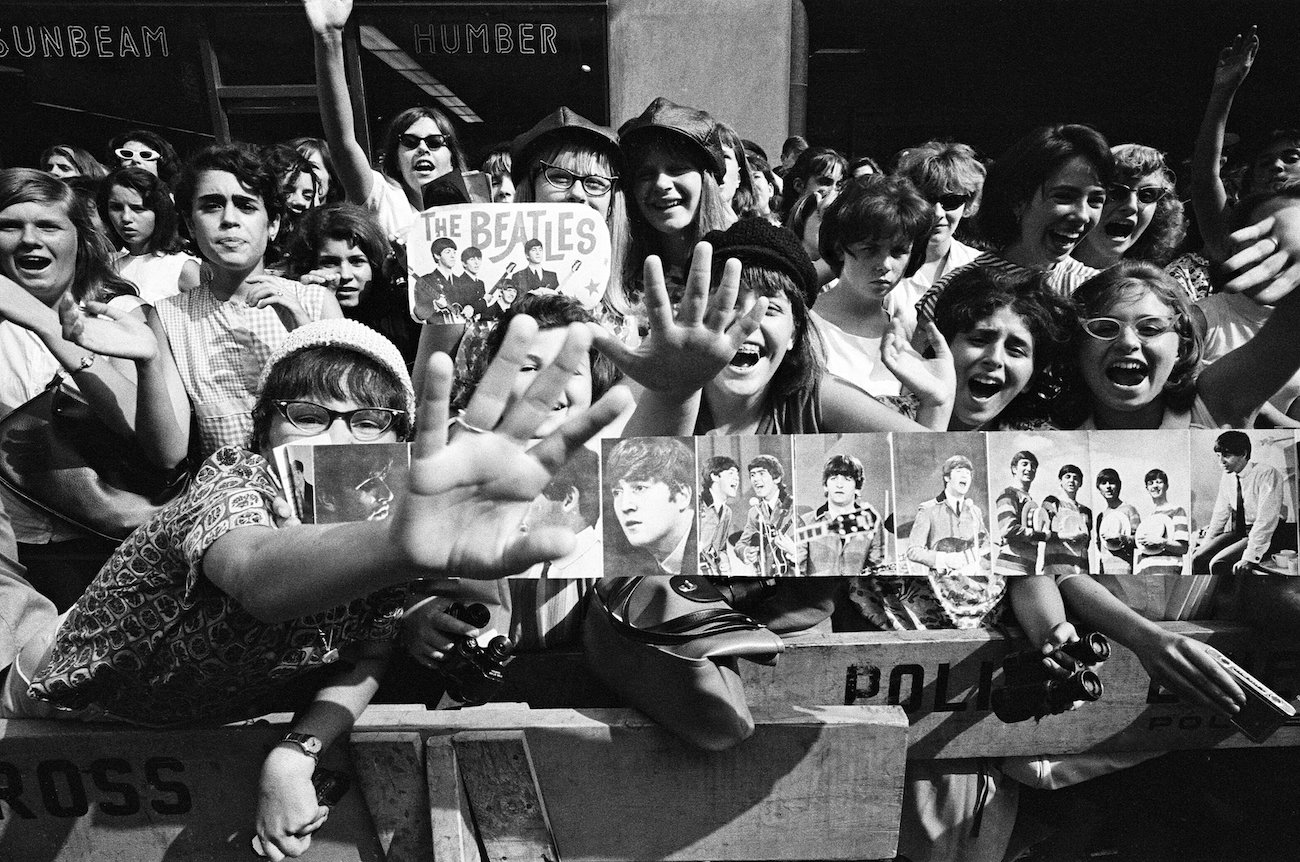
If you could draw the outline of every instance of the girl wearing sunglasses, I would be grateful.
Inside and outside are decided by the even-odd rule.
[[[314,38],[319,104],[327,142],[348,201],[363,205],[375,213],[386,234],[391,238],[404,234],[423,207],[422,187],[453,171],[465,171],[467,164],[450,119],[436,108],[425,106],[410,107],[395,116],[384,131],[381,164],[383,173],[372,169],[367,154],[357,141],[342,48],[342,32],[352,10],[352,0],[303,0]]]
[[[105,164],[111,167],[136,167],[147,171],[157,176],[170,187],[174,184],[181,168],[181,161],[172,145],[162,137],[148,130],[135,129],[115,136],[109,143]]]
[[[1115,170],[1098,225],[1091,230],[1072,256],[1095,269],[1104,269],[1123,259],[1147,260],[1161,266],[1168,263],[1187,232],[1182,203],[1174,193],[1174,177],[1160,151],[1140,144],[1125,144],[1113,147],[1111,151],[1115,161]]]
[[[906,150],[900,157],[894,173],[911,181],[921,194],[933,207],[934,222],[929,234],[924,260],[914,274],[902,280],[887,300],[887,308],[903,322],[910,334],[915,328],[915,304],[936,281],[979,257],[979,250],[956,239],[955,234],[963,219],[977,212],[986,172],[971,147],[959,143],[930,141]]]

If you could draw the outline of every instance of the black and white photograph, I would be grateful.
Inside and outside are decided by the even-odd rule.
[[[624,575],[694,575],[699,568],[696,496],[697,473],[694,439],[663,437],[602,441],[602,457],[604,569]]]
[[[889,434],[826,435],[799,435],[794,438],[794,458],[796,466],[794,538],[802,576],[847,577],[885,572],[892,575],[896,566],[895,541],[886,524],[891,526],[895,496],[892,453]]]

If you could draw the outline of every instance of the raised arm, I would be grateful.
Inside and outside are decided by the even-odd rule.
[[[1300,329],[1300,299],[1295,288],[1300,282],[1300,206],[1287,206],[1261,221],[1231,234],[1229,239],[1239,250],[1224,264],[1232,271],[1242,271],[1227,284],[1228,289],[1248,292],[1256,301],[1274,304],[1274,309],[1254,338],[1211,364],[1198,377],[1198,392],[1219,427],[1249,427],[1254,413],[1300,369],[1300,339],[1294,336]]]
[[[372,191],[373,177],[368,156],[357,141],[346,75],[343,48],[343,31],[352,10],[352,0],[304,0],[304,6],[313,34],[315,63],[320,113],[335,169],[343,185],[348,201],[364,206]]]
[[[1235,94],[1249,72],[1259,47],[1257,28],[1253,25],[1244,35],[1238,34],[1230,45],[1220,52],[1215,70],[1212,88],[1194,149],[1192,163],[1192,201],[1198,226],[1211,259],[1222,262],[1231,252],[1227,240],[1227,222],[1225,215],[1227,195],[1219,172],[1227,121]]]

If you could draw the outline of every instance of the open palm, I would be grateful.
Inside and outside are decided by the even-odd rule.
[[[450,360],[440,353],[431,361],[420,409],[418,431],[412,454],[408,494],[396,504],[389,522],[393,542],[414,568],[437,571],[442,576],[488,579],[516,573],[536,563],[559,558],[572,549],[574,533],[563,528],[520,529],[529,504],[542,492],[552,475],[583,444],[630,406],[630,395],[624,387],[615,387],[590,409],[568,420],[558,430],[531,446],[535,430],[553,415],[553,407],[591,346],[591,335],[581,324],[572,324],[557,359],[540,372],[521,399],[510,398],[510,384],[531,347],[537,324],[523,314],[513,320],[498,355],[485,374],[458,426],[462,431],[448,443],[448,402],[452,372]]]
[[[733,358],[741,345],[758,326],[766,309],[766,299],[740,295],[740,261],[728,260],[717,288],[710,292],[712,273],[712,247],[707,243],[699,243],[694,250],[685,290],[675,314],[667,292],[661,261],[657,256],[650,256],[643,267],[644,299],[651,332],[635,350],[607,331],[594,326],[596,346],[630,378],[651,391],[693,392],[715,377]]]
[[[338,31],[343,29],[352,11],[352,0],[304,0],[303,4],[310,24],[314,33],[322,34],[332,31]]]

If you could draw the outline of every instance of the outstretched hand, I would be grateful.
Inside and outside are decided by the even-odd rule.
[[[553,408],[591,347],[591,335],[582,324],[572,324],[557,358],[537,375],[522,397],[511,399],[511,385],[529,353],[538,325],[524,314],[512,320],[499,353],[485,373],[457,426],[463,431],[448,444],[448,405],[452,376],[451,359],[438,353],[429,362],[409,474],[409,493],[395,505],[387,523],[393,545],[411,567],[438,572],[438,576],[490,579],[522,571],[536,563],[556,559],[571,551],[575,534],[561,527],[520,529],[529,505],[571,455],[630,406],[631,396],[626,387],[615,386],[599,401],[530,447],[537,428],[553,417]]]
[[[351,0],[302,0],[313,33],[321,35],[342,31],[351,13],[353,4]]]
[[[920,324],[934,354],[933,358],[925,358],[910,343],[903,325],[897,318],[893,318],[881,341],[881,359],[888,370],[924,404],[935,405],[950,404],[954,399],[956,387],[956,376],[954,362],[947,342],[933,321],[926,321]]]
[[[1246,293],[1261,304],[1274,305],[1293,292],[1300,283],[1300,206],[1286,206],[1258,222],[1229,234],[1230,245],[1238,250],[1223,263],[1226,270],[1235,274],[1225,285],[1226,291]]]
[[[97,354],[129,360],[143,361],[152,360],[158,355],[159,347],[157,338],[149,325],[131,313],[99,302],[86,301],[84,310],[66,294],[59,302],[58,310],[64,339]]]
[[[1260,45],[1260,41],[1257,32],[1257,26],[1253,25],[1243,34],[1237,34],[1232,43],[1220,51],[1214,74],[1214,87],[1236,90],[1246,78],[1252,66]]]
[[[728,259],[717,287],[710,294],[713,254],[711,245],[701,242],[694,250],[685,290],[674,316],[660,259],[654,255],[646,259],[643,272],[645,305],[651,332],[635,350],[610,333],[593,323],[594,345],[630,378],[651,391],[693,393],[715,377],[731,361],[747,338],[757,329],[768,307],[766,298],[754,298],[750,292],[740,295],[740,261]]]

